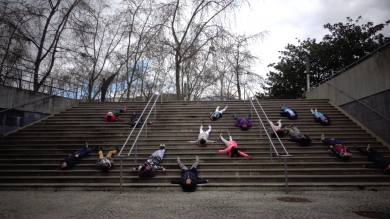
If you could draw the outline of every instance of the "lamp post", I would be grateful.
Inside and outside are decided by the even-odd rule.
[[[306,55],[306,70],[305,72],[307,76],[307,91],[311,90],[310,89],[310,56],[308,55]]]

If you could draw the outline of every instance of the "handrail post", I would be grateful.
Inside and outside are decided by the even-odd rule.
[[[262,121],[261,123],[261,115],[259,113],[260,125],[260,138],[262,138],[262,130],[261,127],[262,129],[261,125]]]
[[[244,85],[244,103],[246,103],[245,92],[246,94],[245,89],[246,85],[245,87]]]
[[[252,119],[252,114],[253,106],[251,103],[251,116],[250,116]]]
[[[120,195],[122,192],[122,169],[123,163],[123,159],[121,156],[120,161]]]
[[[147,121],[144,122],[146,122],[145,133],[145,139],[147,139],[147,130],[148,124],[147,126]]]
[[[272,145],[270,141],[270,161],[273,162],[272,151]]]
[[[284,157],[284,161],[285,171],[285,178],[286,190],[286,194],[288,194],[288,185],[287,170],[287,164],[286,159],[288,158]]]

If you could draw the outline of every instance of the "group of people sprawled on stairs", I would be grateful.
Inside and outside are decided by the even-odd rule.
[[[62,162],[60,166],[61,171],[67,169],[79,163],[82,157],[98,149],[99,156],[96,162],[96,169],[104,171],[108,171],[114,164],[112,156],[118,152],[118,147],[114,150],[108,152],[107,156],[103,156],[103,147],[98,145],[88,151],[88,145],[85,141],[84,147],[66,157]],[[194,164],[189,168],[181,163],[180,157],[177,157],[178,164],[181,169],[181,180],[171,180],[171,184],[181,184],[183,191],[190,192],[195,191],[197,184],[208,183],[209,180],[199,179],[197,170],[199,163],[199,159],[197,155]],[[308,135],[300,132],[298,128],[291,124],[290,127],[285,127],[279,119],[276,126],[269,120],[271,127],[267,131],[269,134],[281,137],[286,134],[289,134],[292,142],[296,142],[302,146],[308,146],[313,141]],[[157,170],[167,171],[164,167],[160,165],[164,156],[166,148],[165,144],[161,144],[158,150],[150,155],[144,164],[132,168],[133,173],[138,171],[139,176],[154,176]],[[374,165],[363,165],[362,168],[382,168],[385,172],[390,173],[390,161],[384,157],[377,151],[369,145],[366,150],[359,148],[355,143],[354,146],[357,150],[366,155],[376,164]],[[330,139],[326,139],[324,135],[321,135],[321,141],[325,144],[331,145],[329,151],[332,155],[348,160],[352,155],[348,148],[343,145],[341,140]],[[223,137],[223,133],[220,133],[220,138],[227,148],[217,151],[220,153],[228,153],[229,157],[235,158],[238,157],[246,157],[252,160],[252,157],[238,149],[237,143],[232,137],[228,130],[229,141]],[[201,125],[198,139],[194,141],[187,141],[187,143],[192,143],[204,147],[209,143],[217,143],[208,139],[212,128],[209,124],[207,132],[203,130],[203,125]],[[235,121],[235,127],[239,127],[242,131],[247,131],[252,125],[249,119],[251,113],[242,118],[233,113]],[[116,120],[121,120],[120,114],[126,111],[126,106],[113,112],[108,112],[104,118],[107,122],[112,122]],[[329,117],[315,110],[311,109],[311,113],[315,116],[315,121],[324,125],[330,125],[330,121]],[[298,119],[298,114],[284,104],[281,108],[282,111],[281,116],[285,116],[292,120]],[[128,124],[134,127],[139,127],[144,124],[140,115],[133,112]],[[210,119],[215,122],[222,117],[228,107],[227,105],[223,110],[219,110],[219,105],[215,111],[210,113]],[[153,122],[149,122],[148,125],[154,124]]]
[[[182,163],[179,157],[177,157],[178,164],[181,169],[181,176],[180,180],[172,180],[171,183],[174,184],[180,184],[183,190],[187,192],[192,192],[196,190],[197,184],[209,183],[209,180],[199,178],[197,169],[199,164],[199,157],[196,155],[194,164],[189,168]],[[145,163],[136,167],[132,168],[133,172],[138,171],[140,176],[155,176],[155,171],[159,170],[166,171],[166,169],[162,166],[160,164],[164,156],[165,151],[166,147],[165,144],[161,144],[160,149],[151,154]],[[223,134],[220,134],[220,138],[226,146],[226,148],[217,152],[222,153],[228,153],[229,157],[246,157],[252,160],[252,157],[238,149],[237,141],[233,141],[232,137],[228,131],[229,140],[224,139]],[[201,125],[199,134],[197,140],[193,141],[187,141],[187,143],[192,143],[204,147],[209,143],[216,143],[216,141],[209,140],[210,133],[212,128],[209,124],[207,132],[203,130],[203,125]],[[248,130],[252,125],[249,120],[250,114],[248,114],[245,118],[241,118],[233,113],[233,117],[234,117],[236,121],[235,126],[240,128],[242,130]],[[218,106],[215,111],[210,113],[210,118],[212,121],[216,121],[223,117],[223,113],[227,110],[228,106],[221,110],[220,111]]]
[[[282,124],[281,120],[277,120],[278,125],[274,125],[272,121],[269,121],[271,127],[266,131],[271,135],[281,137],[286,134],[290,134],[291,142],[297,142],[298,145],[303,146],[309,146],[313,139],[307,135],[300,132],[298,128],[291,124],[289,128]],[[390,161],[384,157],[378,152],[369,144],[366,150],[361,149],[354,143],[354,147],[360,152],[368,156],[376,165],[363,165],[362,168],[378,168],[383,169],[383,172],[390,173]],[[329,153],[334,156],[339,157],[346,161],[348,161],[352,156],[352,154],[348,148],[344,146],[341,140],[337,140],[333,138],[327,140],[324,135],[321,135],[321,141],[325,144],[330,145]],[[329,117],[317,111],[317,109],[310,109],[311,113],[315,116],[315,122],[326,126],[331,124]],[[281,106],[282,111],[281,115],[290,119],[291,120],[297,120],[298,116],[297,112],[289,108],[285,104]]]

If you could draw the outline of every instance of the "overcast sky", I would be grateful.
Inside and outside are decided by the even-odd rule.
[[[259,0],[251,2],[251,9],[245,8],[238,14],[237,21],[236,32],[240,33],[245,32],[248,34],[254,34],[265,30],[269,31],[269,36],[262,42],[258,42],[258,45],[253,46],[253,52],[258,55],[262,62],[255,70],[264,77],[271,69],[266,66],[271,63],[278,62],[279,51],[282,51],[288,43],[297,44],[296,38],[303,40],[309,38],[316,38],[317,42],[322,41],[322,37],[329,32],[323,29],[323,25],[327,23],[333,24],[339,22],[346,23],[346,17],[350,17],[355,20],[361,15],[364,18],[358,23],[362,24],[371,21],[376,25],[390,19],[390,0]],[[390,36],[390,27],[388,26],[381,32],[386,36]]]

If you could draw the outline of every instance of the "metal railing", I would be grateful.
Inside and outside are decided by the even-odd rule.
[[[275,151],[277,157],[283,158],[284,160],[285,176],[285,180],[286,194],[288,194],[288,176],[287,163],[286,159],[293,157],[288,152],[272,126],[271,127],[270,121],[267,116],[264,110],[259,102],[257,98],[255,98],[258,104],[258,105],[262,111],[271,128],[283,149],[285,153],[285,155],[280,155],[277,150],[274,144],[270,135],[266,130],[267,130],[264,124],[261,119],[261,117],[253,103],[252,99],[249,94],[247,94],[249,98],[251,105],[251,115],[252,113],[252,109],[254,109],[259,119],[260,123],[260,138],[262,138],[262,128],[264,128],[265,132],[266,133],[270,143],[270,159],[271,163],[273,160],[272,156],[273,150]],[[255,96],[252,90],[248,87],[251,91],[253,95],[254,96]],[[244,95],[246,92],[245,87],[244,89]],[[245,99],[245,94],[244,96],[244,101]]]
[[[139,130],[138,134],[135,139],[132,145],[128,154],[126,155],[121,155],[121,154],[126,146],[126,145],[137,126],[140,119],[138,119],[136,124],[134,126],[128,137],[124,143],[120,151],[116,157],[120,158],[120,195],[122,192],[122,185],[123,159],[128,158],[130,155],[134,147],[135,147],[135,164],[137,161],[137,142],[139,137],[142,132],[145,125],[146,125],[145,132],[145,137],[147,140],[147,125],[149,117],[152,111],[154,110],[154,118],[156,118],[156,103],[161,94],[161,92],[155,99],[153,104],[142,126]],[[140,116],[141,119],[148,106],[150,102],[153,98],[155,96],[154,93],[148,102]],[[161,99],[161,105],[162,103],[162,97]]]
[[[343,93],[356,101],[368,108],[377,114],[381,116],[387,120],[390,121],[390,118],[389,118],[382,114],[377,111],[364,103],[357,99],[352,96],[339,88],[332,84],[328,82],[325,82],[336,89],[340,92]]]
[[[38,74],[39,79],[46,78],[45,82],[42,85],[39,89],[38,92],[54,95],[75,99],[81,98],[83,94],[83,85],[78,84],[60,79],[40,74]],[[3,65],[1,66],[0,85],[18,88],[26,90],[34,91],[34,77],[35,73],[17,68]]]

